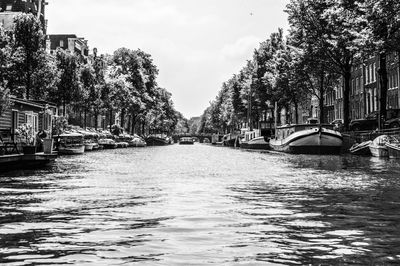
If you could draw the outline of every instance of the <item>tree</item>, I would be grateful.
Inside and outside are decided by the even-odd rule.
[[[360,16],[361,12],[359,6],[360,1],[356,0],[343,1],[327,0],[291,0],[287,7],[287,11],[289,15],[289,23],[291,27],[291,31],[308,46],[312,49],[316,48],[318,50],[322,47],[322,51],[325,59],[332,65],[337,73],[342,75],[344,83],[343,94],[343,113],[344,127],[348,129],[349,121],[349,100],[351,73],[351,68],[356,57],[366,41],[365,34],[366,23]]]
[[[4,111],[10,106],[9,95],[10,97],[10,91],[8,87],[6,86],[8,85],[9,69],[10,52],[9,39],[7,35],[6,35],[2,27],[0,25],[0,117]]]
[[[55,81],[57,80],[57,72],[54,65],[45,51],[45,36],[43,32],[41,23],[37,17],[32,14],[19,14],[14,19],[14,24],[13,37],[11,42],[12,52],[12,58],[11,58],[13,74],[9,80],[9,85],[12,89],[12,93],[22,96],[25,93],[26,98],[43,99],[44,94],[55,85]]]
[[[49,93],[49,99],[54,102],[58,104],[63,106],[63,116],[67,115],[66,114],[66,109],[67,105],[72,103],[79,102],[82,98],[82,94],[80,78],[80,68],[77,57],[69,52],[61,49],[58,49],[56,53],[56,63],[58,68],[60,72],[60,78],[56,88]]]

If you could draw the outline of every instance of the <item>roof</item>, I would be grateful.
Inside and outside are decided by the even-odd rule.
[[[44,108],[45,106],[46,105],[42,104],[32,101],[18,98],[12,97],[10,97],[10,99],[13,103],[14,102],[27,105],[30,106],[36,107],[39,108]]]

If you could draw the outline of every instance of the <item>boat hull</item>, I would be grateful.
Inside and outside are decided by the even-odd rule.
[[[92,151],[94,148],[94,144],[92,143],[88,144],[85,144],[85,151]]]
[[[400,144],[396,144],[386,143],[387,151],[388,149],[388,154],[389,158],[400,158]]]
[[[163,146],[168,145],[168,143],[166,139],[154,137],[149,137],[145,139],[145,141],[147,144],[147,146]]]
[[[72,155],[83,154],[85,150],[85,145],[80,145],[82,146],[72,147],[59,147],[58,152],[59,154],[68,155]]]
[[[369,148],[371,152],[371,155],[375,157],[387,157],[389,156],[388,152],[388,148],[387,150],[386,146],[370,145]]]
[[[370,152],[369,145],[373,142],[371,141],[368,141],[361,143],[350,148],[350,153],[354,155],[369,156],[371,155],[371,150]]]
[[[269,150],[270,148],[269,141],[266,141],[264,137],[258,137],[253,139],[252,139],[249,141],[242,141],[240,144],[240,148],[247,149],[254,149]]]
[[[296,132],[282,140],[271,139],[269,143],[272,150],[290,153],[301,154],[340,154],[343,142],[343,138],[340,133],[335,131],[322,128],[314,128],[310,129],[304,130]]]

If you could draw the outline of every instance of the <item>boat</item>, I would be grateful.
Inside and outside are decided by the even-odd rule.
[[[99,139],[98,144],[101,146],[105,149],[114,149],[118,147],[116,143],[113,139]]]
[[[95,144],[91,142],[86,142],[86,140],[84,144],[85,146],[85,151],[92,151],[94,148]]]
[[[373,142],[370,140],[359,143],[357,143],[352,146],[349,151],[350,151],[351,154],[355,155],[359,155],[366,156],[371,155],[371,150],[370,152],[369,145]]]
[[[72,155],[79,154],[83,154],[85,150],[84,139],[82,134],[76,133],[63,133],[65,134],[58,135],[57,138],[58,153],[61,154]]]
[[[327,124],[297,124],[293,125],[287,125],[279,127],[276,127],[275,133],[275,137],[270,139],[269,144],[271,148],[276,151],[299,154],[339,154],[341,151],[343,140],[341,133],[333,129],[333,125]]]
[[[146,141],[144,139],[137,135],[133,135],[132,139],[129,143],[130,146],[137,147],[146,147],[147,145]]]
[[[241,134],[234,132],[233,133],[229,133],[223,136],[223,138],[222,143],[223,141],[223,146],[225,146],[234,147],[238,137]]]
[[[386,144],[386,143],[390,142],[389,137],[386,135],[382,135],[377,137],[370,143],[369,148],[371,152],[372,156],[377,157],[388,157],[388,150]]]
[[[269,142],[269,138],[265,136],[260,136],[260,130],[254,130],[250,131],[246,129],[244,129],[242,133],[243,137],[240,141],[239,146],[240,144],[240,148],[247,149],[257,149],[268,150],[270,149]]]
[[[194,143],[194,141],[192,137],[183,137],[179,139],[179,144],[182,145],[193,145]]]
[[[389,158],[393,158],[395,159],[400,158],[400,144],[399,140],[393,137],[392,137],[391,141],[385,143],[386,147],[387,147],[388,153]]]
[[[168,145],[169,143],[169,141],[165,138],[161,136],[149,135],[145,140],[145,141],[147,144],[147,146],[161,146]]]

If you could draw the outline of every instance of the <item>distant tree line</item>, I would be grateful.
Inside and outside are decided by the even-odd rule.
[[[327,89],[332,88],[341,80],[343,88],[343,109],[344,127],[348,128],[350,113],[350,87],[352,67],[371,55],[379,57],[380,113],[386,119],[386,114],[388,82],[386,60],[388,53],[400,53],[400,2],[396,0],[347,0],[343,1],[329,0],[291,0],[286,9],[290,27],[288,35],[284,37],[281,29],[274,33],[255,50],[252,57],[240,71],[223,84],[218,94],[201,116],[201,120],[197,128],[198,132],[225,132],[238,127],[241,122],[256,121],[276,102],[279,109],[293,107],[297,114],[300,106],[309,106],[309,101],[311,94],[319,100],[320,121],[324,123],[324,95]]]
[[[120,117],[120,126],[131,132],[139,130],[142,134],[150,132],[155,133],[172,132],[180,120],[184,120],[183,116],[175,110],[171,97],[171,93],[157,85],[158,70],[150,55],[139,49],[135,50],[120,48],[111,55],[99,56],[95,53],[89,60],[82,60],[81,56],[58,48],[54,55],[46,52],[46,37],[43,32],[41,22],[31,14],[22,14],[15,17],[13,30],[9,31],[0,28],[0,115],[10,104],[9,97],[13,96],[33,100],[47,100],[63,107],[63,115],[68,116],[67,109],[76,114],[81,114],[81,119],[75,119],[79,125],[84,127],[88,125],[87,118],[95,118],[101,115],[107,117],[111,127],[117,113]],[[96,119],[94,119],[95,127],[99,127]]]

